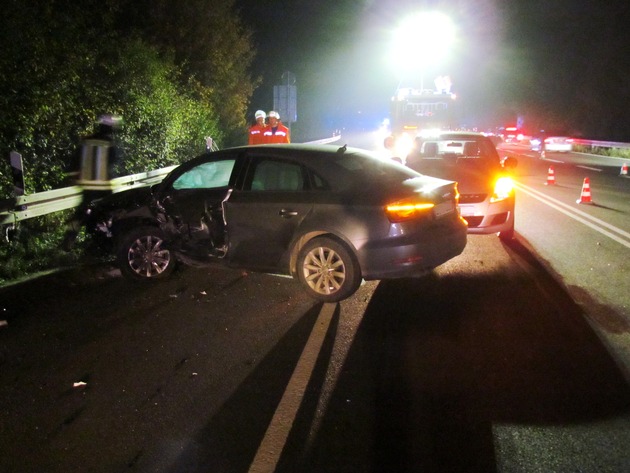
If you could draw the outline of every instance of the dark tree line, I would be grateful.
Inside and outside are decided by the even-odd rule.
[[[35,1],[0,0],[0,114],[0,199],[9,196],[12,185],[6,157],[12,149],[21,152],[24,162],[27,192],[32,193],[63,186],[65,173],[81,136],[93,131],[97,117],[103,113],[115,113],[123,116],[124,124],[121,136],[126,156],[121,172],[134,173],[180,163],[204,150],[206,136],[211,136],[223,147],[242,142],[248,102],[260,80],[249,73],[254,54],[249,31],[243,26],[232,0],[44,0]]]

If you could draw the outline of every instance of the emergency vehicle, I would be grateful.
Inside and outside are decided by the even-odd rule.
[[[399,88],[396,95],[392,97],[390,113],[390,134],[389,143],[393,142],[393,152],[396,156],[405,157],[412,150],[414,139],[427,133],[433,133],[437,130],[448,130],[456,127],[456,95],[446,90]]]

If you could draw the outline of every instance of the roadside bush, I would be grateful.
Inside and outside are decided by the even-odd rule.
[[[13,230],[11,226],[5,226],[0,245],[0,260],[4,262],[0,267],[0,285],[27,275],[62,267],[74,265],[80,262],[84,256],[80,245],[74,250],[70,252],[64,252],[60,247],[65,231],[65,221],[71,215],[70,211],[66,211],[26,220],[17,224]]]
[[[588,153],[602,156],[615,157],[626,159],[630,159],[630,149],[620,148],[612,148],[592,146],[578,145],[574,145],[574,151],[579,152]]]

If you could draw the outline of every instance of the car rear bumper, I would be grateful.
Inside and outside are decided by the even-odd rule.
[[[363,278],[367,280],[412,277],[418,277],[462,253],[466,245],[467,239],[466,233],[467,229],[465,222],[460,218],[456,217],[437,222],[411,235],[403,235],[367,245],[358,251],[358,256],[362,271]]]

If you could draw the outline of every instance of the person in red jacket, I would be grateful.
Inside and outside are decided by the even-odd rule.
[[[280,122],[280,117],[277,111],[270,111],[268,115],[269,119],[269,123],[268,127],[264,130],[264,142],[268,144],[271,143],[290,143],[290,136],[289,129]]]
[[[249,132],[248,145],[256,145],[264,143],[264,133],[267,128],[265,121],[266,115],[264,111],[258,109],[255,114],[256,123],[249,128]]]

